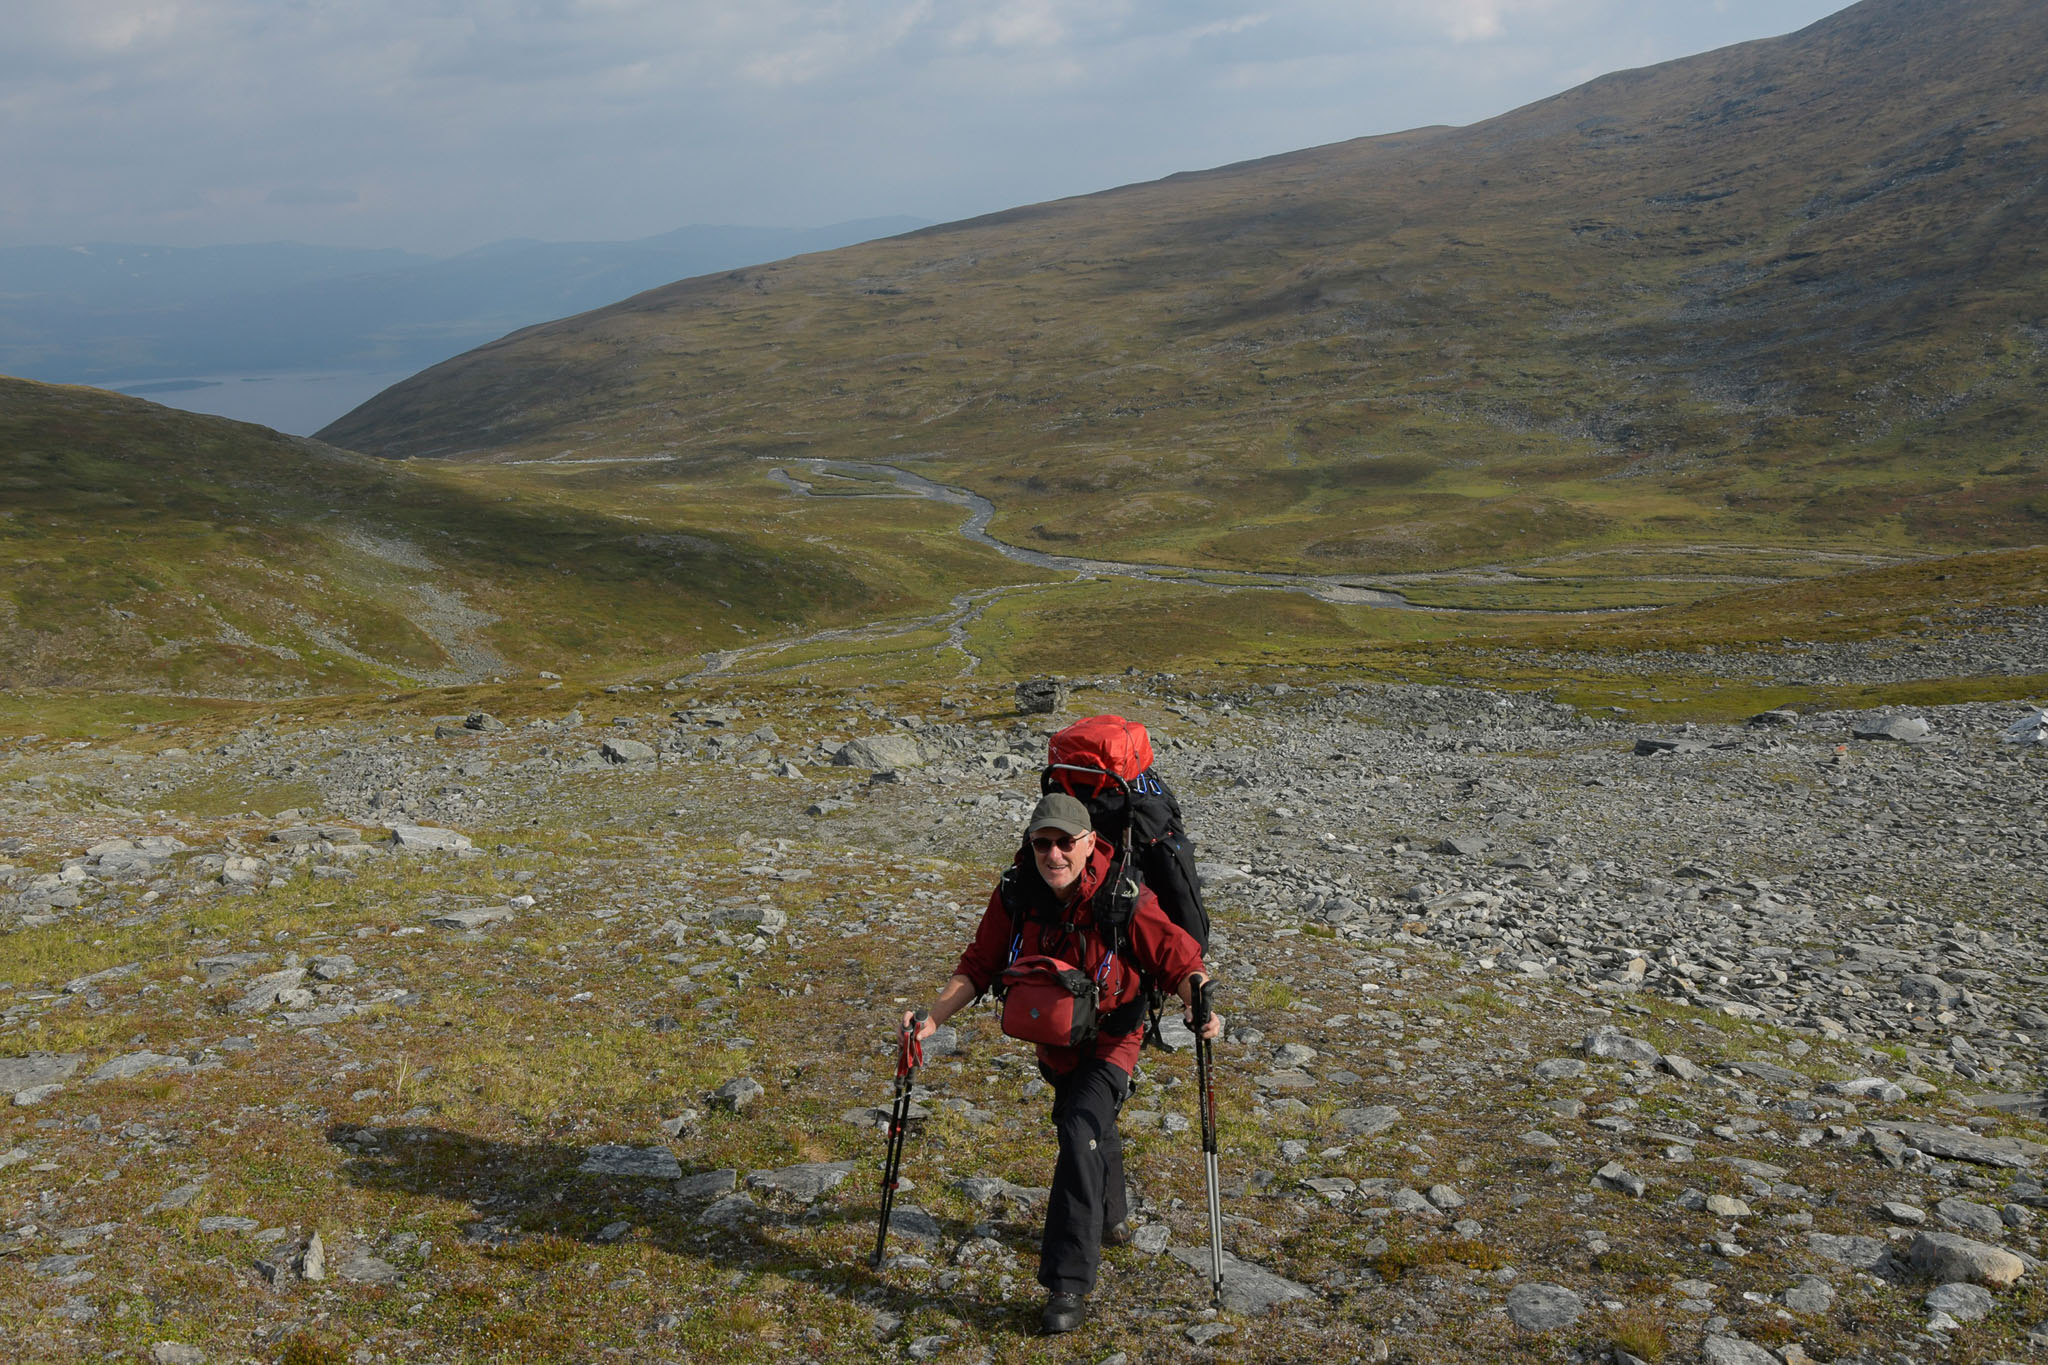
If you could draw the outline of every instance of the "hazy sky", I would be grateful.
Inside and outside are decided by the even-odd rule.
[[[1373,133],[1482,119],[1605,73],[1794,30],[1846,6],[1839,0],[681,0],[0,0],[0,246],[104,240],[192,245],[281,239],[452,252],[502,238],[626,239],[698,222],[806,226],[894,213],[944,220]]]

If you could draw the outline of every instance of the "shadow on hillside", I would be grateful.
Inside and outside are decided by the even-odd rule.
[[[682,1197],[668,1180],[590,1174],[581,1170],[592,1149],[555,1142],[511,1143],[420,1124],[369,1128],[337,1123],[325,1132],[329,1144],[348,1154],[341,1172],[358,1189],[463,1202],[477,1215],[462,1227],[463,1240],[473,1246],[512,1248],[531,1239],[552,1237],[599,1245],[639,1235],[670,1254],[700,1257],[731,1271],[805,1271],[810,1282],[831,1287],[838,1295],[905,1318],[934,1294],[898,1289],[876,1274],[869,1263],[878,1212],[880,1134],[836,1192],[809,1206],[781,1196],[758,1197],[733,1220],[700,1221],[719,1196]],[[949,1311],[985,1330],[1029,1331],[1040,1307],[1031,1271],[1036,1256],[1020,1254],[1014,1303],[964,1295],[948,1302]],[[804,1233],[833,1228],[854,1228],[854,1255],[839,1259],[805,1244]],[[943,1266],[942,1252],[891,1234],[889,1255],[923,1255]],[[941,1219],[942,1249],[972,1235],[965,1226]],[[681,1154],[685,1180],[710,1168],[691,1165]]]

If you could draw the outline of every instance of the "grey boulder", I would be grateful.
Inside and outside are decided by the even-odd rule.
[[[1955,1234],[1921,1232],[1914,1239],[1907,1253],[1908,1264],[1914,1269],[1945,1282],[1965,1282],[1997,1289],[2009,1288],[2026,1273],[2026,1265],[2017,1255],[2005,1249]]]
[[[1539,1282],[1518,1284],[1509,1293],[1507,1299],[1508,1316],[1516,1325],[1528,1331],[1549,1332],[1571,1326],[1584,1311],[1584,1300],[1575,1292],[1563,1286]]]
[[[861,767],[879,771],[919,766],[924,763],[924,755],[916,740],[907,734],[883,734],[855,739],[842,746],[834,753],[832,761],[835,765]]]

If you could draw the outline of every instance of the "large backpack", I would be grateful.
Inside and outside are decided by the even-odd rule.
[[[1040,784],[1042,793],[1062,791],[1084,802],[1098,835],[1110,841],[1114,850],[1111,866],[1090,906],[1094,920],[1114,951],[1122,953],[1141,887],[1150,887],[1166,915],[1206,951],[1210,928],[1192,848],[1178,803],[1170,789],[1152,770],[1154,754],[1144,725],[1113,715],[1091,716],[1052,735]],[[1056,910],[1056,900],[1040,878],[1027,839],[1001,881],[1002,900],[1014,926],[1013,953],[1025,919]],[[1164,993],[1150,981],[1143,992],[1102,1021],[1103,1033],[1128,1032],[1137,1026],[1140,1011],[1150,1008],[1145,1042],[1164,1047],[1158,1028]]]

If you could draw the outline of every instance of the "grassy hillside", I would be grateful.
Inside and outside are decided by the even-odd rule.
[[[1205,565],[1377,572],[1494,562],[1635,544],[1953,550],[2038,541],[2048,532],[2043,425],[2048,275],[2036,223],[2048,212],[2048,10],[2030,0],[1869,0],[1798,34],[1603,79],[1480,125],[1360,140],[994,216],[670,287],[505,339],[400,384],[321,434],[358,451],[474,459],[658,453],[739,475],[751,457],[817,454],[889,460],[977,488],[999,503],[995,534],[1041,548]]]
[[[373,459],[244,424],[179,412],[101,391],[0,379],[0,687],[110,687],[240,696],[469,679],[534,668],[586,675],[693,665],[701,654],[795,622],[865,618],[944,602],[938,577],[971,585],[998,560],[954,544],[942,518],[907,516],[877,529],[860,560],[759,534],[728,505],[693,515],[686,488],[658,520],[599,491],[473,479],[466,471]]]

